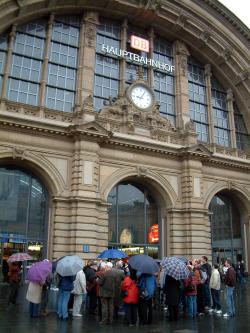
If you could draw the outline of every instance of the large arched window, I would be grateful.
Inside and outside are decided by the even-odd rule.
[[[47,227],[48,193],[42,182],[31,174],[19,169],[12,167],[0,167],[0,208],[1,212],[0,217],[0,237],[2,245],[1,254],[5,259],[14,252],[28,251],[36,259],[40,259],[46,255],[47,239]]]
[[[146,188],[138,183],[132,182],[121,182],[112,189],[108,197],[108,202],[112,205],[109,210],[109,246],[114,247],[123,248],[128,254],[147,253],[154,257],[158,257],[159,245],[158,214],[158,210],[157,205],[154,199]]]
[[[211,230],[212,246],[213,262],[219,262],[224,259],[228,258],[232,259],[235,264],[237,260],[242,260],[243,256],[243,247],[241,235],[242,235],[241,228],[241,216],[238,208],[234,201],[229,195],[222,193],[215,195],[210,204],[209,209],[211,213]]]

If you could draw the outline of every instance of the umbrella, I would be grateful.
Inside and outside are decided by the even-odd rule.
[[[177,280],[180,280],[185,279],[189,277],[190,272],[186,265],[182,260],[177,257],[167,257],[162,260],[162,265],[167,275],[171,276],[172,277]]]
[[[122,251],[115,249],[109,249],[104,251],[100,254],[99,254],[98,258],[100,258],[105,259],[103,258],[110,259],[114,259],[127,258],[128,256],[127,254]]]
[[[27,275],[27,280],[38,283],[45,281],[47,277],[48,277],[52,270],[52,264],[49,260],[45,259],[45,260],[38,262],[34,263],[29,269]]]
[[[158,272],[159,270],[159,266],[152,257],[142,254],[138,254],[140,255],[135,255],[130,258],[129,261],[130,266],[134,269],[142,273],[150,274],[154,274]]]
[[[71,276],[75,275],[82,269],[83,269],[84,264],[82,259],[79,256],[75,255],[68,255],[59,260],[56,267],[56,272],[62,276]]]
[[[14,253],[16,254],[12,254],[8,259],[7,262],[12,263],[10,262],[24,261],[29,260],[33,260],[33,259],[29,254],[25,253]]]

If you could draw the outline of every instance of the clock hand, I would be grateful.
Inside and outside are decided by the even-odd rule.
[[[142,99],[145,93],[145,90],[140,98]]]

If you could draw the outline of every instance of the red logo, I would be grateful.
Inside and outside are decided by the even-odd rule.
[[[131,38],[131,47],[135,49],[140,50],[145,52],[149,52],[149,41],[145,39],[132,35]]]

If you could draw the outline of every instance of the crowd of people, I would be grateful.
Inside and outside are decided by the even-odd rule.
[[[30,317],[37,317],[41,315],[47,315],[47,309],[49,290],[52,283],[58,287],[57,315],[60,320],[67,320],[71,314],[73,318],[79,318],[86,314],[96,314],[100,325],[112,325],[113,321],[122,313],[124,314],[128,325],[133,326],[137,324],[142,325],[150,325],[153,317],[152,312],[153,307],[161,307],[167,311],[168,321],[177,321],[181,317],[195,318],[210,313],[227,318],[235,316],[234,295],[234,290],[237,280],[240,284],[244,284],[244,265],[239,261],[234,268],[229,258],[225,261],[222,268],[215,264],[212,268],[206,256],[185,263],[189,271],[188,277],[182,280],[178,280],[167,274],[162,266],[158,274],[145,274],[131,268],[129,264],[122,260],[110,260],[88,261],[85,267],[78,271],[76,275],[68,276],[61,276],[57,273],[51,275],[42,283],[29,282],[26,298],[30,303]],[[15,304],[18,286],[20,282],[20,265],[13,262],[10,266],[8,276],[11,288],[8,302]],[[221,292],[223,282],[227,310],[222,314]]]

